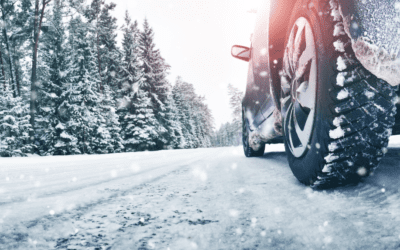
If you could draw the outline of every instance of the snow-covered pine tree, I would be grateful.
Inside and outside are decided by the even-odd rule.
[[[132,136],[132,125],[134,122],[135,117],[130,114],[134,112],[133,107],[133,99],[138,90],[143,87],[144,82],[143,73],[140,63],[138,42],[139,32],[137,26],[137,22],[132,23],[131,19],[127,11],[125,14],[125,22],[122,28],[123,32],[122,51],[122,59],[120,67],[119,77],[118,104],[119,102],[118,113],[120,117],[121,133],[127,151],[134,151],[134,144],[130,143],[125,144],[125,142],[131,141]]]
[[[198,113],[197,121],[198,119],[198,125],[197,123],[200,139],[200,147],[211,147],[211,136],[212,138],[214,120],[211,111],[205,103],[205,98],[203,97],[198,97],[196,106],[198,109],[197,115]]]
[[[60,139],[55,127],[61,122],[57,113],[57,109],[61,103],[60,97],[64,91],[66,83],[71,82],[69,70],[71,61],[68,57],[68,50],[66,49],[65,28],[62,21],[63,9],[59,0],[55,0],[53,6],[53,10],[50,21],[47,25],[47,29],[42,35],[42,42],[39,50],[37,92],[37,110],[35,135],[38,146],[39,153],[42,155],[52,155],[55,151],[54,145]]]
[[[102,148],[109,146],[102,143],[97,143],[93,141],[93,137],[98,134],[98,130],[103,120],[99,105],[101,98],[97,90],[99,85],[100,77],[96,68],[96,63],[92,48],[90,45],[90,25],[83,22],[80,16],[70,20],[69,35],[69,44],[68,44],[72,62],[70,65],[70,82],[66,85],[61,97],[62,104],[58,107],[58,112],[60,119],[60,123],[56,125],[56,132],[59,137],[55,146],[56,149],[55,154],[72,154],[102,152]]]
[[[169,84],[166,78],[167,72],[170,67],[165,61],[159,50],[155,48],[154,38],[154,34],[146,18],[143,24],[143,30],[141,33],[139,42],[140,44],[141,58],[143,62],[142,66],[144,73],[145,82],[144,86],[144,90],[148,92],[152,103],[152,108],[156,118],[161,126],[157,129],[160,136],[157,138],[156,145],[156,149],[163,149],[167,144],[168,131],[167,127],[168,125],[164,123],[164,119],[166,110],[165,106],[169,93]]]
[[[105,83],[109,85],[115,91],[117,91],[118,81],[118,77],[117,76],[120,59],[120,53],[117,47],[117,31],[118,27],[116,18],[111,16],[111,11],[117,6],[113,3],[108,4],[104,4],[99,19],[99,24],[101,28],[99,33],[100,45],[100,53],[103,63],[102,75]]]
[[[111,11],[115,10],[116,4],[114,3],[106,4],[104,0],[92,0],[90,7],[85,11],[85,15],[88,20],[94,27],[94,35],[95,33],[94,42],[98,71],[101,76],[101,85],[107,84],[112,88],[113,92],[117,92],[118,83],[118,79],[117,75],[119,71],[120,53],[117,47],[117,19],[111,16]],[[100,91],[103,91],[102,86]]]
[[[3,157],[24,156],[28,153],[32,153],[33,147],[30,142],[30,138],[29,134],[32,128],[29,122],[30,117],[29,114],[29,105],[25,104],[20,97],[13,97],[12,91],[3,89],[0,93],[0,156]]]
[[[126,11],[124,20],[126,21],[122,27],[123,34],[122,49],[122,58],[120,66],[119,79],[119,93],[118,97],[122,97],[131,95],[139,87],[143,87],[144,81],[144,74],[141,65],[139,54],[139,34],[138,25],[136,21],[133,24],[130,17],[128,11]]]
[[[177,107],[179,116],[179,120],[182,125],[182,132],[184,139],[184,148],[194,148],[198,146],[198,140],[196,137],[195,127],[195,123],[193,119],[193,107],[192,102],[195,97],[194,89],[192,85],[183,81],[181,77],[177,77],[176,82],[172,90],[172,94]]]
[[[148,98],[148,93],[141,88],[140,87],[132,99],[132,104],[129,108],[129,113],[123,118],[131,121],[131,123],[122,131],[122,135],[124,139],[124,144],[127,152],[147,150],[154,150],[156,146],[156,140],[159,136],[157,128],[159,128],[160,125],[155,117],[155,116],[151,107],[151,100],[149,96]]]
[[[228,87],[228,94],[230,99],[229,104],[230,102],[230,107],[232,111],[232,117],[231,128],[233,135],[232,134],[233,145],[236,145],[237,143],[241,144],[242,132],[242,109],[241,105],[242,101],[244,95],[242,91],[235,87],[231,84],[229,84]]]
[[[116,96],[118,89],[117,73],[119,64],[119,52],[116,46],[116,19],[112,17],[109,12],[115,8],[115,3],[106,4],[104,0],[92,0],[91,5],[84,12],[88,21],[87,25],[88,29],[88,39],[91,43],[93,60],[90,62],[97,70],[92,77],[98,79],[97,90],[99,94],[100,101],[97,108],[102,112],[97,115],[98,119],[98,126],[93,137],[93,146],[96,153],[107,153],[120,152],[123,148],[122,139],[120,135],[120,127],[118,115],[116,113]]]
[[[7,89],[7,87],[5,79],[5,73],[1,73],[1,70],[0,72],[0,93],[5,93],[5,92]],[[0,62],[0,66],[1,68],[1,64]],[[1,61],[1,56],[0,58]],[[1,51],[0,54],[1,55]]]
[[[21,156],[32,152],[34,147],[30,142],[29,132],[32,130],[29,124],[29,115],[27,101],[21,98],[23,94],[21,81],[24,77],[19,62],[22,57],[26,55],[24,49],[29,33],[27,26],[28,26],[26,15],[29,11],[29,6],[27,7],[28,0],[22,0],[18,2],[7,0],[2,0],[0,3],[0,63],[1,70],[0,77],[0,134],[0,156]]]
[[[242,139],[241,134],[238,134],[236,128],[236,124],[232,123],[227,122],[227,123],[221,125],[221,126],[217,131],[213,133],[212,138],[212,146],[216,147],[231,146],[237,146],[241,144],[242,143]]]
[[[172,95],[171,91],[166,100],[165,107],[165,112],[164,110],[165,116],[161,118],[163,119],[163,123],[165,126],[168,132],[164,135],[164,137],[168,142],[165,146],[165,148],[172,149],[180,148],[184,148],[185,141],[183,135],[182,129],[182,125],[179,119],[179,112]]]
[[[179,120],[182,125],[182,132],[185,144],[185,148],[210,147],[211,145],[211,139],[213,128],[213,118],[211,112],[205,102],[205,98],[197,95],[192,84],[183,81],[181,77],[177,77],[176,82],[172,90],[172,95],[178,111],[179,116]]]
[[[99,119],[99,123],[94,135],[93,136],[93,145],[95,149],[95,153],[116,153],[121,152],[124,148],[123,144],[123,140],[121,136],[121,129],[119,120],[119,116],[116,111],[115,107],[116,103],[113,97],[113,93],[109,85],[103,85],[103,93],[100,94],[101,100],[100,98],[99,108],[101,113],[96,115]],[[95,61],[92,62],[95,63]]]

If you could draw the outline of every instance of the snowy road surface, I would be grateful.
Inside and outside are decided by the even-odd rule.
[[[241,147],[229,148],[184,150],[97,155],[0,159],[0,249],[208,249],[400,249],[400,196],[398,183],[400,178],[400,139],[391,141],[387,155],[374,175],[358,185],[325,191],[315,191],[300,184],[291,173],[282,144],[267,146],[264,156],[259,158],[244,158]]]

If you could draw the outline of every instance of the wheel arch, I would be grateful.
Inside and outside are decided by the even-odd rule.
[[[269,51],[270,73],[270,78],[271,96],[273,96],[274,103],[277,108],[281,111],[280,94],[280,81],[279,70],[282,66],[282,60],[283,58],[288,27],[291,15],[296,2],[296,0],[270,0],[270,7],[269,28],[268,43],[270,48]]]

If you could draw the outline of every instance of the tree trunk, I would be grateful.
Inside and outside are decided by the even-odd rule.
[[[9,39],[8,41],[6,22],[7,15],[5,12],[4,4],[4,0],[1,1],[1,6],[3,26],[2,33],[3,31],[4,40],[6,47],[6,55],[8,55],[8,59],[9,63],[11,78],[11,85],[13,90],[13,94],[15,98],[16,96],[15,85],[15,81],[13,65],[12,53],[10,48]]]
[[[97,55],[99,71],[100,81],[100,92],[103,93],[103,87],[101,71],[101,64],[100,51],[99,46],[100,48],[99,41],[99,33],[98,28],[97,26],[96,34],[97,42],[96,40],[97,46]],[[98,26],[98,19],[96,25]]]
[[[32,126],[33,130],[34,129],[34,125],[36,108],[36,81],[37,75],[36,77],[37,59],[37,45],[39,34],[38,29],[39,7],[39,0],[35,0],[34,24],[34,43],[33,47],[32,64],[31,86],[30,101],[30,122]]]
[[[45,8],[48,3],[52,1],[50,0],[42,0],[42,6],[40,16],[40,20],[38,20],[39,18],[39,0],[35,0],[34,27],[34,43],[33,48],[32,65],[31,88],[30,112],[31,117],[30,118],[30,122],[34,131],[35,127],[34,126],[35,119],[36,107],[36,99],[37,95],[36,91],[37,71],[37,63],[38,47],[40,32],[42,24],[44,13]]]
[[[4,84],[3,82],[4,86],[4,91],[6,91],[6,79],[4,67],[2,55],[1,51],[1,47],[0,50],[0,59],[1,65],[2,75],[4,78]]]
[[[13,45],[13,55],[14,53],[15,58],[13,60],[15,72],[16,90],[17,96],[21,96],[20,78],[20,70],[19,72],[20,67],[19,58],[16,56],[15,55],[17,55],[14,44]]]
[[[15,70],[16,84],[17,92],[18,96],[21,96],[20,80],[20,78],[19,65],[15,65]]]

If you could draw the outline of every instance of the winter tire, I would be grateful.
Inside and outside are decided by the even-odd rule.
[[[259,145],[259,149],[258,150],[254,150],[250,145],[250,141],[249,139],[250,133],[249,129],[245,120],[243,118],[242,123],[242,141],[243,145],[244,153],[246,157],[252,157],[263,156],[265,149],[265,144],[263,144]]]
[[[363,176],[368,176],[377,165],[385,153],[392,127],[395,121],[394,116],[396,112],[394,97],[394,90],[388,83],[375,77],[362,66],[355,57],[351,47],[351,41],[345,32],[337,3],[333,0],[313,1],[298,0],[291,17],[285,47],[281,77],[281,96],[283,124],[285,144],[289,164],[293,173],[300,182],[315,187],[325,188],[359,181]]]

